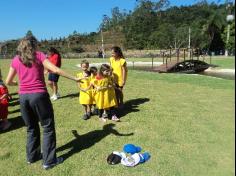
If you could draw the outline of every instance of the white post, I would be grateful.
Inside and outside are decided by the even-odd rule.
[[[190,50],[191,44],[191,30],[189,26],[189,45],[188,46]]]
[[[103,36],[103,32],[101,27],[101,33],[102,47],[102,54],[103,60],[105,57],[104,44]]]
[[[227,47],[228,47],[229,40],[230,36],[230,25],[231,23],[234,19],[234,15],[231,14],[231,5],[233,4],[228,3],[228,4],[226,8],[227,12],[228,10],[228,15],[226,16],[226,20],[228,24],[227,27],[227,32],[226,45],[225,52],[225,56],[228,56],[229,55],[228,51],[229,52]]]
[[[174,44],[175,46],[175,50],[177,47],[176,40],[176,36],[175,38],[175,42]]]
[[[190,53],[192,51],[190,50],[191,46],[191,30],[189,26],[189,38],[188,51],[189,49],[188,54],[189,59],[191,55]]]
[[[227,47],[229,41],[230,33],[230,25],[228,22],[227,29],[227,35],[226,42],[226,46]],[[226,48],[225,53],[225,56],[228,56],[228,49]]]

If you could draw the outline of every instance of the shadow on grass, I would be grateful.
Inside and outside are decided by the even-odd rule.
[[[19,100],[13,101],[12,100],[9,102],[9,106],[16,106],[20,104]]]
[[[65,161],[67,159],[74,154],[75,154],[85,149],[89,148],[94,145],[107,136],[111,134],[113,134],[117,136],[128,136],[133,135],[133,133],[125,134],[121,134],[116,130],[112,128],[116,125],[114,124],[107,124],[105,125],[104,125],[102,130],[95,130],[82,135],[77,134],[77,130],[72,130],[72,134],[74,135],[75,139],[72,140],[66,144],[58,148],[57,147],[57,152],[60,151],[62,151],[70,149],[68,152],[60,156],[64,158]]]
[[[20,128],[24,126],[25,126],[23,119],[22,120],[21,116],[16,116],[18,117],[8,119],[9,121],[10,123],[11,121],[11,125],[9,129],[2,131],[1,129],[0,134],[15,130]]]
[[[146,103],[147,102],[151,100],[148,98],[139,98],[135,99],[129,100],[124,103],[124,108],[122,109],[118,109],[118,115],[120,118],[128,114],[133,112],[137,112],[140,111],[138,108],[140,104]]]
[[[10,95],[11,97],[9,101],[9,106],[16,106],[20,104],[19,101],[19,97],[18,93],[11,93]],[[15,95],[17,95],[17,97],[12,97]]]
[[[11,97],[10,102],[12,101],[19,100],[19,96],[18,98],[12,98]]]
[[[18,95],[18,93],[16,92],[12,93],[10,93],[10,96]]]
[[[63,96],[60,97],[60,99],[65,98],[70,98],[68,97],[73,98],[79,97],[79,91],[78,93],[74,93]]]
[[[16,109],[16,110],[9,111],[9,114],[17,113],[20,112],[20,109]]]

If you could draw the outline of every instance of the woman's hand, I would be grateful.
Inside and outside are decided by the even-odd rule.
[[[84,89],[80,88],[81,91],[85,92],[89,89]]]
[[[49,73],[47,69],[44,69],[44,74],[47,75]]]
[[[13,85],[16,86],[18,85],[17,81],[12,81]]]
[[[17,82],[13,80],[15,76],[17,73],[15,69],[11,67],[10,67],[8,75],[5,82],[6,82],[7,85],[12,86],[16,86],[17,84]]]
[[[75,81],[79,83],[79,82],[82,83],[84,82],[80,80],[83,80],[85,78],[75,78]]]

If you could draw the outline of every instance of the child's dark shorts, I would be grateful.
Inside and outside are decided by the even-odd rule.
[[[49,73],[48,78],[48,80],[54,82],[58,82],[59,76],[59,75],[53,73]]]

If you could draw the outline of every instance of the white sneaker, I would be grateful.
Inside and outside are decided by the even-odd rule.
[[[58,99],[57,95],[54,95],[49,98],[53,101],[54,101]]]
[[[117,122],[121,120],[115,115],[112,116],[112,121],[116,121]]]

